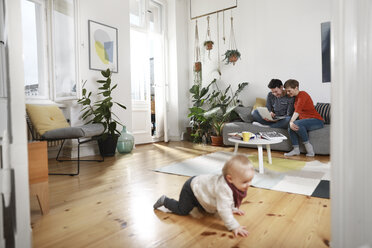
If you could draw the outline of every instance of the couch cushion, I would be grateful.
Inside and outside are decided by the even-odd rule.
[[[56,105],[44,105],[26,104],[26,110],[29,117],[35,130],[36,130],[39,135],[43,135],[46,132],[55,129],[69,127],[69,125],[66,120],[60,108]]]
[[[253,121],[253,117],[251,113],[252,112],[252,108],[250,105],[249,107],[237,106],[234,110],[244,122],[251,122]]]
[[[256,101],[253,107],[253,110],[257,108],[258,107],[265,107],[266,105],[266,99],[262,98],[256,98]]]
[[[281,143],[275,144],[270,146],[272,150],[285,151],[289,151],[292,149],[292,145],[290,139],[287,129],[276,128],[264,127],[256,126],[251,123],[241,122],[231,122],[225,124],[223,130],[223,141],[225,145],[234,145],[232,142],[228,141],[228,133],[232,132],[236,132],[249,131],[255,133],[263,131],[275,131],[284,135],[288,138]],[[319,129],[315,130],[309,132],[309,139],[314,148],[314,152],[317,154],[326,155],[330,155],[330,125],[324,125],[324,128]],[[300,146],[300,151],[303,153],[307,153],[301,141]],[[241,146],[253,148],[257,148],[257,145],[241,145]]]
[[[316,111],[321,115],[324,120],[325,125],[326,124],[330,124],[331,115],[330,112],[331,108],[330,103],[317,103],[315,107]]]

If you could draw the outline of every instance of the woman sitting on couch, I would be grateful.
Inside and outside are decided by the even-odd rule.
[[[285,82],[284,87],[287,93],[291,97],[295,97],[294,108],[294,112],[290,120],[288,130],[292,144],[293,150],[287,153],[284,153],[285,156],[290,156],[299,155],[300,153],[298,136],[300,137],[305,147],[307,152],[306,156],[310,156],[311,157],[315,155],[314,153],[313,146],[309,143],[308,131],[319,129],[324,127],[323,119],[320,115],[315,109],[311,98],[309,94],[304,91],[299,91],[299,81],[292,79],[290,79]]]

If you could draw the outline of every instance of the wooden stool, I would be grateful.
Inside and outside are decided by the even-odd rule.
[[[38,141],[34,142],[28,143],[29,181],[31,195],[36,195],[37,197],[40,208],[43,215],[49,213],[49,200],[48,177],[48,164],[47,145],[47,141]]]

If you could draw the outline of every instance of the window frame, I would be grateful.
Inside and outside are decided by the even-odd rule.
[[[56,86],[55,71],[54,69],[56,61],[55,56],[55,31],[53,27],[54,23],[54,19],[53,15],[54,9],[54,0],[25,0],[30,2],[39,3],[44,5],[44,19],[41,24],[43,26],[44,34],[42,34],[45,45],[44,59],[46,62],[44,66],[45,70],[43,75],[45,79],[43,83],[44,87],[46,87],[46,94],[42,96],[29,96],[25,95],[26,100],[39,100],[59,102],[64,102],[78,99],[81,86],[79,82],[79,78],[80,72],[79,64],[80,59],[79,54],[79,27],[78,23],[79,17],[79,5],[77,0],[73,0],[74,14],[74,36],[75,58],[74,57],[75,65],[75,72],[76,92],[73,96],[57,97]]]
[[[37,42],[38,50],[38,54],[37,58],[38,62],[38,74],[40,77],[40,71],[42,70],[41,76],[43,80],[41,80],[41,87],[38,88],[44,89],[44,94],[35,96],[25,94],[26,99],[35,100],[46,100],[50,99],[50,95],[49,70],[49,62],[48,64],[49,58],[48,43],[48,39],[47,14],[46,16],[47,10],[47,2],[43,0],[26,0],[26,1],[41,5],[41,13],[38,13],[38,11],[35,11],[35,16],[37,17],[35,21],[36,25],[36,35],[37,39],[41,39],[43,43]],[[41,55],[39,51],[40,44],[42,46]],[[40,82],[39,83],[40,86]]]
[[[50,17],[49,26],[51,43],[51,55],[53,63],[51,70],[52,74],[51,80],[52,82],[52,92],[51,90],[52,100],[59,102],[67,101],[71,100],[75,100],[79,98],[80,87],[79,78],[79,40],[78,29],[79,27],[78,22],[78,18],[79,8],[77,0],[73,0],[74,12],[74,30],[75,64],[75,72],[76,92],[74,96],[70,96],[58,97],[56,89],[56,82],[55,78],[56,78],[54,67],[55,63],[55,33],[54,35],[55,30],[53,29],[54,21],[53,10],[54,12],[54,0],[47,0],[50,4],[50,8],[48,11]]]

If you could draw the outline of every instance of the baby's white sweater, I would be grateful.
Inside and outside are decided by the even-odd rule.
[[[195,196],[199,202],[206,211],[210,213],[218,213],[228,230],[232,230],[238,228],[240,225],[234,217],[233,214],[233,209],[237,209],[234,206],[233,192],[227,183],[222,175],[201,175],[194,178],[191,183],[191,187]]]

